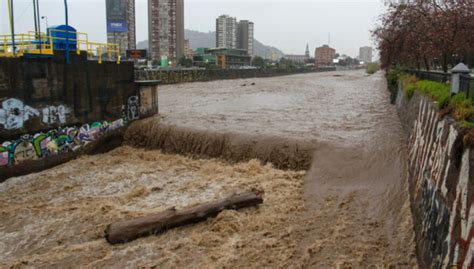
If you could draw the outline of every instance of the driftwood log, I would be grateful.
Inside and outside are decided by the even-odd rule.
[[[171,208],[157,214],[111,224],[105,229],[105,239],[111,244],[126,243],[141,237],[161,233],[169,229],[206,220],[207,218],[216,216],[222,211],[228,209],[238,209],[257,205],[263,203],[262,197],[252,192],[232,196],[226,199],[198,205],[178,210]]]

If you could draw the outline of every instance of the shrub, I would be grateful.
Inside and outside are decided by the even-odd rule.
[[[373,74],[380,70],[380,67],[378,63],[371,63],[367,65],[366,72],[369,74]]]
[[[460,93],[456,95],[450,100],[449,104],[452,109],[452,117],[458,121],[464,121],[466,120],[473,115],[474,111],[474,107],[470,99],[468,99],[464,93]]]
[[[391,104],[395,104],[398,93],[398,82],[400,78],[403,74],[403,70],[398,67],[396,67],[391,69],[386,72],[386,76],[388,89],[391,93],[390,97],[391,101]]]
[[[390,87],[397,88],[398,84],[398,81],[401,76],[405,74],[404,73],[399,67],[396,67],[389,70],[386,75],[387,79],[388,86]]]

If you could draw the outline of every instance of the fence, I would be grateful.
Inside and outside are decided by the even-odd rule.
[[[406,73],[416,76],[418,79],[435,81],[439,82],[444,83],[450,82],[451,78],[451,74],[442,72],[431,71],[413,70],[405,70]]]
[[[120,49],[118,45],[104,43],[90,42],[86,33],[72,32],[68,32],[64,30],[49,29],[48,34],[31,32],[24,34],[15,34],[14,38],[10,35],[0,35],[0,57],[22,57],[27,56],[38,57],[53,56],[55,48],[60,44],[68,43],[71,51],[76,51],[79,56],[82,51],[86,51],[89,60],[96,60],[101,64],[103,60],[120,62]],[[73,34],[76,38],[70,39],[64,37],[64,34]]]
[[[410,70],[405,70],[406,73],[416,76],[419,79],[425,80],[429,80],[444,83],[450,83],[452,74],[447,73],[432,71]],[[474,77],[467,75],[460,75],[460,85],[459,92],[464,94],[474,102]]]
[[[468,75],[461,75],[460,80],[460,87],[459,91],[465,93],[467,97],[474,101],[474,77],[472,77]]]

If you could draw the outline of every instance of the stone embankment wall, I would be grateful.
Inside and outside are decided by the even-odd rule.
[[[408,174],[417,245],[418,260],[421,268],[467,268],[474,268],[474,243],[473,239],[474,231],[474,151],[465,145],[468,131],[448,116],[443,116],[431,101],[415,93],[409,101],[404,94],[404,90],[400,87],[396,104],[404,128],[408,138],[409,165]]]
[[[134,78],[134,67],[132,63],[103,62],[87,61],[86,55],[77,55],[71,52],[71,62],[67,65],[62,54],[51,59],[0,58],[0,181],[9,177],[44,169],[66,161],[85,152],[91,152],[104,147],[104,143],[118,144],[122,136],[118,136],[129,122],[157,113],[158,106],[157,101],[156,86],[136,84]]]
[[[335,71],[336,69],[332,67],[326,68],[311,68],[278,69],[229,69],[207,70],[192,69],[176,70],[135,70],[135,76],[137,81],[149,81],[160,80],[162,84],[172,84],[186,82],[208,81],[226,79],[237,79],[261,77],[270,77],[306,73]]]

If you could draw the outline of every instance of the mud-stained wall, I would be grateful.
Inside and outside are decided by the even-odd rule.
[[[87,153],[121,144],[125,127],[132,121],[156,114],[158,110],[158,100],[156,84],[137,85],[134,81],[134,68],[132,63],[107,63],[99,64],[72,53],[71,62],[68,66],[60,54],[51,59],[0,58],[0,182],[12,176],[38,171],[62,163],[82,154]]]
[[[122,117],[123,106],[134,107],[139,100],[138,96],[138,85],[135,84],[133,63],[126,63],[104,62],[100,64],[94,61],[87,61],[85,55],[78,56],[75,52],[71,54],[71,63],[67,65],[62,54],[50,59],[0,58],[0,141],[14,139],[23,134],[45,131],[63,126],[80,125],[93,122],[114,121]]]
[[[409,163],[408,175],[414,220],[419,264],[421,268],[449,268],[453,266],[460,268],[474,268],[474,243],[473,239],[474,231],[474,152],[463,144],[467,131],[449,117],[441,117],[438,110],[428,99],[415,94],[410,101],[403,95],[403,89],[399,89],[399,94],[397,100],[397,106],[403,126],[408,135]]]

